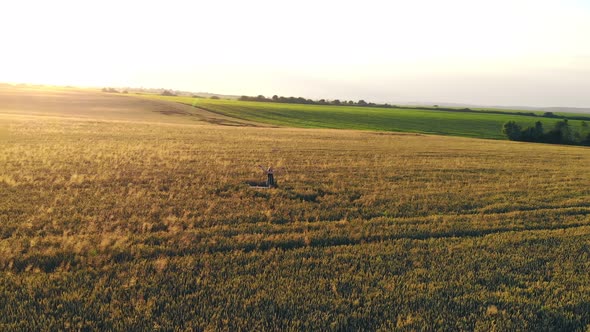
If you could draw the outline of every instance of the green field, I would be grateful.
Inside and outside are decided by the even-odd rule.
[[[214,100],[201,98],[181,97],[171,97],[152,95],[141,95],[147,97],[179,102],[185,104],[190,105],[235,118],[281,126],[307,128],[323,128],[369,130],[425,133],[480,138],[499,139],[506,139],[502,132],[502,125],[508,121],[515,121],[525,127],[534,125],[535,121],[542,121],[546,129],[550,129],[559,119],[506,114],[474,113],[409,109],[392,109],[368,107],[288,104],[261,102],[248,102],[233,100]],[[581,121],[571,120],[570,125],[576,129],[580,127]]]

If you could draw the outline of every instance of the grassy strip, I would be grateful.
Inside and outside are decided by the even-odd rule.
[[[214,100],[201,98],[149,95],[142,95],[146,97],[167,100],[194,106],[216,113],[245,120],[281,126],[308,128],[322,128],[366,130],[408,132],[445,135],[492,139],[506,139],[502,132],[502,125],[509,121],[515,121],[524,127],[533,125],[536,121],[541,120],[547,128],[551,128],[559,119],[529,116],[525,114],[505,112],[487,112],[479,111],[465,112],[461,110],[452,111],[409,108],[384,108],[349,106],[317,105],[288,104],[278,103],[229,100]],[[570,120],[572,128],[579,128],[582,122],[578,120]]]

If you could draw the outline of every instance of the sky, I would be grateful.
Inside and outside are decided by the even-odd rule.
[[[330,1],[314,0],[186,1],[62,0],[44,1],[19,0],[0,3],[0,82],[66,85],[162,88],[239,95],[276,95],[383,102],[459,103],[506,106],[512,105],[590,107],[590,0],[496,0]]]

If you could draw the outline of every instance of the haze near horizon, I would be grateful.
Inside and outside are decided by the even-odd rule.
[[[170,1],[166,2],[62,1],[22,1],[5,3],[0,18],[0,29],[5,32],[0,60],[0,82],[88,86],[124,86],[162,88],[241,95],[273,94],[314,98],[364,99],[379,102],[450,102],[489,105],[512,105],[590,107],[590,42],[590,2],[577,0],[555,1],[427,1],[338,1],[282,3],[260,0],[247,2],[229,1]]]

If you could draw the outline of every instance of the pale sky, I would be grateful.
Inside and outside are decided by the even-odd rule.
[[[362,99],[379,102],[452,102],[491,105],[563,106],[590,107],[590,0],[505,0],[485,1],[473,0],[307,1],[254,0],[246,1],[127,1],[7,0],[0,4],[0,82],[92,86],[124,86],[162,88],[229,94],[302,96],[310,98]]]

